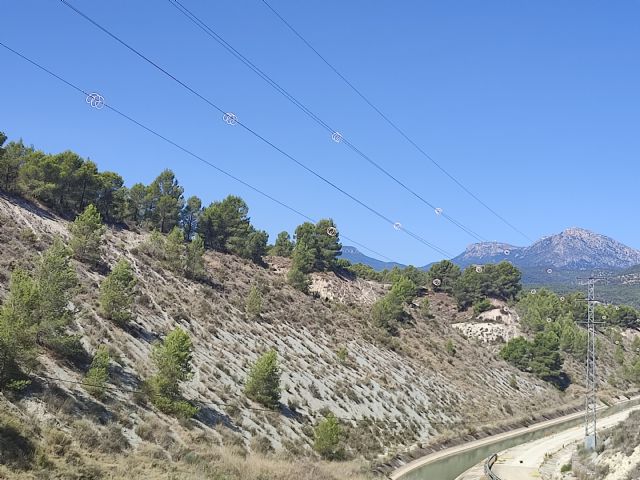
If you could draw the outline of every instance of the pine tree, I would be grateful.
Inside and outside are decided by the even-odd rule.
[[[197,232],[186,246],[185,263],[185,274],[187,278],[196,279],[202,278],[205,274],[204,259],[205,247],[201,236]]]
[[[176,328],[168,334],[164,341],[156,345],[152,353],[152,358],[157,370],[156,374],[146,383],[152,403],[158,407],[161,411],[187,418],[197,414],[197,409],[181,398],[180,383],[190,379],[193,374],[192,361],[193,345],[188,333],[180,328]]]
[[[260,291],[257,287],[253,286],[250,290],[245,303],[245,311],[247,315],[250,319],[259,319],[262,311],[262,296]]]
[[[70,246],[76,259],[92,265],[97,265],[101,259],[101,247],[105,230],[100,214],[94,205],[90,204],[75,220],[70,227],[70,231],[72,235],[70,242]]]
[[[270,350],[262,355],[257,361],[251,369],[248,375],[245,387],[245,394],[251,399],[263,405],[268,408],[275,409],[279,408],[280,394],[280,369],[278,365],[277,350]]]
[[[338,420],[333,413],[329,413],[316,427],[314,431],[314,440],[313,449],[323,458],[329,460],[339,460],[344,458],[344,450],[342,446],[342,442],[343,432]]]
[[[202,202],[200,198],[196,196],[190,196],[180,214],[180,221],[184,234],[185,241],[190,241],[197,230],[198,222],[199,217],[202,211]]]
[[[294,245],[288,232],[284,231],[279,233],[276,239],[275,245],[270,249],[269,254],[275,256],[290,257],[294,249]]]
[[[131,265],[124,259],[120,259],[109,274],[103,281],[100,287],[99,304],[100,302],[100,312],[105,318],[109,319],[122,326],[132,319],[131,305],[133,304],[135,288],[137,281]]]
[[[182,274],[184,271],[185,249],[183,232],[179,227],[175,226],[166,238],[164,246],[164,256],[166,264],[173,272]]]
[[[104,394],[106,390],[106,383],[109,377],[108,369],[110,358],[107,347],[103,345],[100,345],[97,350],[92,362],[90,368],[85,376],[84,382],[85,388],[88,392],[96,397],[101,398]]]
[[[78,285],[77,275],[70,262],[69,251],[59,238],[56,238],[50,248],[44,252],[35,273],[35,280],[38,291],[38,303],[36,316],[37,324],[37,339],[40,344],[51,346],[55,343],[56,337],[60,337],[72,319],[73,313],[67,308]]]
[[[309,293],[309,289],[311,282],[309,276],[303,272],[298,268],[292,266],[289,271],[287,275],[287,280],[290,285],[294,288],[304,293]]]
[[[428,282],[433,290],[439,292],[452,293],[457,282],[461,275],[461,271],[459,267],[448,260],[443,260],[432,265],[427,274]]]
[[[142,243],[141,248],[145,252],[150,256],[155,259],[164,260],[165,252],[165,246],[166,240],[164,236],[158,231],[153,231],[149,237],[146,241]]]
[[[180,214],[184,203],[183,194],[184,189],[179,185],[174,173],[170,170],[166,169],[160,173],[146,189],[145,202],[146,206],[145,213],[147,223],[154,229],[158,230],[162,233],[170,232],[178,223]]]
[[[37,308],[38,298],[37,287],[31,277],[23,269],[15,269],[10,277],[9,292],[0,310],[0,388],[20,376],[20,367],[32,367],[35,362],[35,335],[37,328],[35,313]]]
[[[311,282],[308,274],[313,270],[315,260],[313,248],[303,238],[297,241],[292,254],[292,264],[287,276],[288,283],[298,290],[304,293],[308,293]],[[308,228],[312,228],[313,224],[307,223],[298,227],[297,232],[299,233]]]

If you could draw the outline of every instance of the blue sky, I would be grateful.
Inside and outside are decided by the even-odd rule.
[[[640,70],[638,53],[640,2],[512,1],[403,2],[270,0],[273,5],[344,74],[433,157],[488,204],[533,239],[575,226],[592,229],[639,248],[638,195],[640,136]],[[55,0],[24,0],[4,3],[0,40],[89,91],[101,92],[110,104],[312,217],[333,217],[343,233],[398,261],[422,265],[442,257],[333,190],[239,128],[225,125],[219,113],[175,84]],[[455,256],[474,240],[379,173],[345,146],[332,142],[329,135],[185,18],[166,0],[151,2],[69,0],[79,8],[280,147],[381,212]],[[487,239],[524,245],[530,242],[498,220],[456,186],[390,128],[272,15],[260,0],[218,1],[182,0],[225,39],[362,150],[434,204]],[[124,176],[126,183],[149,182],[164,168],[173,168],[188,194],[197,194],[207,203],[233,193],[246,198],[254,224],[274,236],[281,230],[293,231],[302,220],[107,111],[90,109],[83,97],[0,48],[0,130],[48,152],[71,149]]]

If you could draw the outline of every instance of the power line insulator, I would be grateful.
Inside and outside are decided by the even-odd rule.
[[[343,139],[343,138],[342,134],[338,132],[334,132],[331,137],[333,141],[337,143],[341,143]]]
[[[237,116],[233,113],[228,112],[223,115],[223,121],[229,125],[234,125],[238,122]]]
[[[103,96],[95,92],[88,94],[86,98],[86,103],[87,103],[92,107],[96,109],[101,109],[103,108],[105,104],[105,100]]]

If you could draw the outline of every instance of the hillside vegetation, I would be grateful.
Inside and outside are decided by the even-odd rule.
[[[367,269],[338,260],[339,232],[330,219],[299,225],[293,237],[284,231],[270,247],[267,235],[251,223],[243,199],[231,195],[206,207],[194,196],[185,201],[183,189],[168,169],[149,185],[123,186],[122,179],[69,152],[52,156],[16,142],[0,150],[0,299],[0,474],[10,478],[141,478],[307,479],[369,478],[391,459],[406,451],[435,448],[578,407],[581,403],[578,313],[560,307],[552,312],[562,328],[556,331],[535,322],[546,305],[521,292],[519,271],[507,263],[460,270],[445,261],[425,273],[411,267],[376,277]],[[611,379],[604,393],[613,397],[636,386],[633,323],[613,311],[616,319],[602,338],[603,371]],[[497,308],[523,319],[521,344],[536,364],[505,351],[504,341],[489,343],[462,334],[454,325],[475,322]],[[544,345],[536,344],[537,332],[545,335]],[[544,375],[537,364],[545,366],[553,375]]]
[[[606,431],[601,437],[597,452],[588,452],[581,446],[573,457],[571,464],[565,469],[571,472],[567,474],[567,479],[585,480],[596,477],[605,480],[634,480],[640,477],[640,412],[634,410],[626,420]]]

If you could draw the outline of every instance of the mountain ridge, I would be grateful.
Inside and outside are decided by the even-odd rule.
[[[528,246],[517,246],[502,242],[484,242],[471,244],[461,253],[450,260],[462,268],[476,264],[492,263],[507,260],[525,271],[532,269],[594,270],[598,269],[619,270],[631,268],[640,264],[640,251],[624,244],[608,236],[578,227],[569,227],[559,233],[543,237]],[[378,271],[381,264],[390,264],[366,256],[353,247],[343,247],[349,249],[347,254],[342,256],[347,259],[360,259],[360,263],[365,263]],[[430,264],[418,268],[428,269]]]

